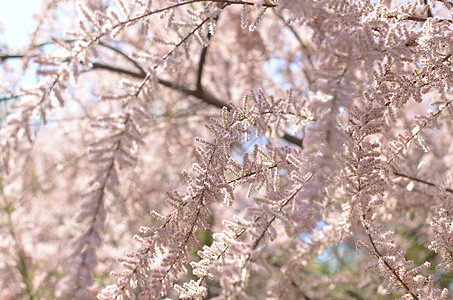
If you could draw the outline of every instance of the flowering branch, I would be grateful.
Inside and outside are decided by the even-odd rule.
[[[390,265],[379,251],[376,246],[370,233],[369,232],[370,228],[366,225],[364,225],[367,232],[368,237],[373,248],[375,254],[378,259],[382,260],[382,261],[385,265],[392,273],[395,277],[401,284],[406,290],[413,298],[413,299],[417,300],[419,299],[411,290],[398,274],[395,269],[391,266]],[[366,217],[365,215],[364,218]]]

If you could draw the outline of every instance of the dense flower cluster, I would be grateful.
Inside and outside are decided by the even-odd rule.
[[[154,299],[169,298],[200,299],[387,299],[447,299],[453,296],[453,212],[452,165],[453,25],[451,1],[417,0],[410,1],[324,0],[86,0],[80,1],[46,0],[27,49],[15,50],[0,44],[1,77],[0,178],[1,218],[0,299]],[[27,85],[32,71],[36,85]]]

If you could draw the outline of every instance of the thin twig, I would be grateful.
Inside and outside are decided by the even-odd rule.
[[[405,16],[400,19],[405,20],[406,20],[418,22],[424,22],[428,20],[429,19],[428,17],[416,16]],[[453,19],[449,19],[441,18],[437,20],[439,21],[443,21],[453,23]],[[400,16],[397,15],[388,15],[387,18],[396,19]]]
[[[410,294],[413,298],[413,299],[417,300],[419,299],[410,289],[407,285],[391,266],[389,264],[385,259],[381,253],[379,251],[372,238],[370,233],[367,233],[368,236],[371,244],[372,245],[376,255],[381,259],[386,266],[392,273],[395,277]],[[369,232],[369,228],[364,223],[365,229],[366,227],[367,232]]]
[[[146,72],[145,71],[138,62],[130,57],[125,53],[119,49],[109,45],[101,41],[98,44],[115,52],[119,54],[134,65],[140,72],[142,74],[145,76],[146,76]]]
[[[416,177],[404,174],[394,171],[394,175],[401,177],[402,177],[427,185],[434,187],[437,187],[437,185],[431,182],[424,180],[420,179]],[[453,189],[447,188],[445,188],[445,191],[451,193],[453,193]]]
[[[302,185],[291,194],[280,206],[275,213],[275,214],[268,222],[265,227],[262,231],[260,235],[255,241],[252,247],[252,250],[255,250],[258,246],[261,240],[264,238],[265,234],[269,228],[276,219],[278,214],[282,211],[297,194],[303,188],[305,183],[310,180],[313,176],[313,174],[310,174],[305,180]],[[246,263],[250,258],[250,254],[246,260]]]

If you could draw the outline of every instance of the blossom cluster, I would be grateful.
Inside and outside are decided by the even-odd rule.
[[[20,53],[0,44],[1,103],[0,150],[0,198],[2,222],[0,229],[0,299],[150,299],[173,298],[196,299],[388,299],[446,299],[452,296],[453,247],[452,112],[453,5],[451,1],[281,0],[156,0],[78,1],[44,1],[39,23],[27,49]],[[30,72],[36,73],[36,85],[30,86],[10,78],[26,78]],[[22,69],[9,62],[21,59]]]

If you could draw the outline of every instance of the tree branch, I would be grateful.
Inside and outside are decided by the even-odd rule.
[[[17,54],[13,55],[9,55],[5,54],[6,55],[0,55],[0,61],[3,62],[8,59],[14,59],[21,58],[25,57],[25,55]]]
[[[131,76],[135,78],[142,79],[144,79],[146,77],[146,73],[142,74],[143,73],[137,73],[137,72],[126,69],[105,64],[97,62],[93,62],[95,63],[92,63],[92,70],[97,69],[101,69],[114,72],[117,73]]]
[[[107,48],[119,54],[134,65],[140,72],[142,74],[145,76],[146,76],[146,72],[145,71],[138,62],[130,57],[125,53],[119,49],[109,45],[101,41],[98,44],[103,47]]]
[[[395,171],[396,172],[392,172],[397,176],[402,177],[427,185],[434,187],[437,187],[437,185],[431,182],[420,179],[416,177],[400,173]],[[453,193],[453,189],[447,188],[445,188],[445,191],[451,193]]]
[[[199,99],[206,103],[221,109],[226,106],[229,110],[233,108],[230,105],[214,96],[209,92],[204,90],[201,84],[202,72],[206,57],[208,47],[204,47],[200,55],[200,59],[197,74],[197,78],[196,89],[194,90],[188,88],[166,80],[158,78],[158,83],[164,86],[181,92]],[[119,67],[112,66],[104,63],[96,62],[92,63],[92,69],[98,69],[105,70],[129,76],[140,79],[146,79],[147,76],[145,70],[133,59],[121,50],[100,41],[98,44],[103,47],[107,48],[117,53],[133,64],[137,68],[139,72],[134,71]],[[283,138],[283,139],[292,144],[302,147],[302,139],[289,134],[285,132]],[[24,54],[13,54],[9,55],[5,54],[6,55],[0,55],[0,61],[4,61],[8,59],[15,59],[27,57],[33,57],[38,55],[28,56]],[[229,4],[236,1],[211,1],[214,2],[225,3]],[[39,44],[39,46],[50,44],[48,43]],[[207,38],[211,37],[209,31]],[[201,25],[205,23],[205,19]],[[246,1],[244,4],[248,4]]]
[[[209,45],[208,45],[204,47],[203,47],[201,51],[200,56],[197,73],[196,86],[196,90],[198,91],[202,91],[203,89],[201,81],[202,79],[202,74],[208,48]],[[208,32],[207,38],[210,39],[210,33]]]
[[[203,69],[206,59],[207,52],[209,45],[209,44],[205,46],[204,46],[201,51],[199,61],[197,73],[196,86],[196,91],[200,91],[200,93],[203,89],[202,84],[202,75]],[[208,41],[209,43],[210,41],[212,36],[210,31],[208,30],[206,37]],[[216,24],[220,15],[219,13],[213,20]]]
[[[406,20],[418,22],[424,22],[428,20],[429,19],[428,17],[414,16],[405,16],[407,17],[403,17],[402,20]],[[442,18],[437,20],[441,21],[445,21],[448,22],[453,23],[453,19],[448,19]],[[389,15],[388,18],[398,18],[398,15]]]

